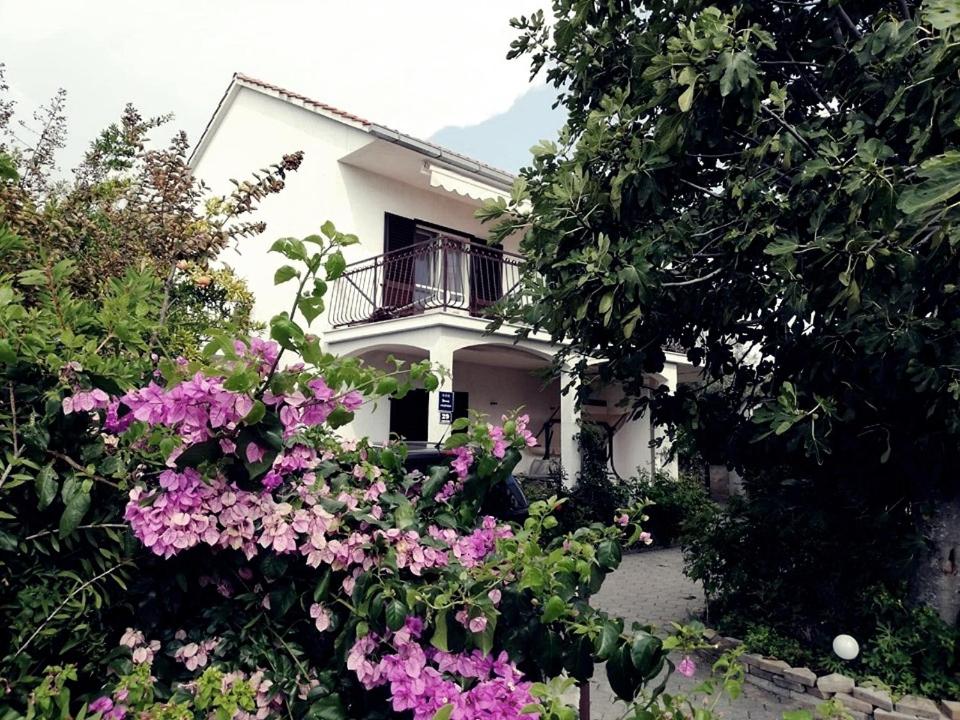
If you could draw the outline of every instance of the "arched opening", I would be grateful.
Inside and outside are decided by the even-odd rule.
[[[503,415],[508,415],[519,409],[530,418],[529,427],[537,438],[539,446],[526,450],[516,472],[527,474],[548,474],[558,462],[560,451],[560,378],[553,372],[550,355],[514,345],[487,343],[464,346],[453,353],[453,392],[461,407],[488,417],[491,422],[498,423]]]
[[[353,421],[346,430],[346,434],[351,434],[355,437],[369,437],[373,442],[384,443],[394,436],[401,437],[414,442],[426,441],[428,416],[428,393],[418,388],[399,399],[388,399],[365,403],[356,413]],[[378,344],[349,354],[370,366],[386,372],[400,372],[411,364],[429,359],[429,353],[422,348],[411,345],[397,344]]]

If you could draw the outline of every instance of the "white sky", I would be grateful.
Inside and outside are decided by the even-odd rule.
[[[22,120],[61,87],[68,89],[69,140],[60,164],[64,170],[75,166],[89,142],[103,127],[118,118],[124,104],[131,100],[146,116],[172,111],[176,117],[170,128],[184,128],[195,143],[235,71],[240,71],[414,135],[426,137],[445,126],[475,124],[504,111],[529,88],[527,61],[504,59],[514,32],[508,25],[509,18],[545,4],[543,0],[312,0],[165,0],[156,3],[139,0],[0,0],[0,55]]]

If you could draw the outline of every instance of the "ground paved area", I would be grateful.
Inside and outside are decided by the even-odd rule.
[[[665,549],[626,555],[620,567],[607,578],[601,591],[594,599],[595,606],[610,613],[624,618],[627,623],[637,621],[661,628],[673,621],[683,621],[698,617],[703,611],[703,595],[698,585],[684,576],[682,570],[682,557],[679,549]],[[797,708],[780,702],[776,696],[747,683],[742,697],[732,704],[723,699],[718,706],[720,716],[734,720],[780,720],[783,711]],[[613,694],[607,683],[604,669],[598,666],[591,690],[591,720],[616,720],[623,715],[624,706],[613,702]],[[684,692],[710,675],[707,663],[698,662],[697,676],[689,680],[674,672],[668,685],[668,692]]]

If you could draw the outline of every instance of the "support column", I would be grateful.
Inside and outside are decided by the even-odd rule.
[[[664,438],[662,444],[655,448],[655,468],[673,478],[677,478],[679,474],[678,467],[678,460],[674,458],[668,461],[667,458],[670,452],[671,446],[662,427],[656,425],[653,429],[656,439]],[[671,394],[675,393],[677,388],[677,368],[675,364],[666,363],[661,373],[664,377],[669,390]]]
[[[577,391],[580,383],[570,373],[563,371],[560,378],[561,393],[560,406],[560,454],[561,464],[565,474],[565,482],[567,487],[572,487],[576,482],[580,472],[581,464],[580,446],[578,437],[580,432],[580,410],[576,403]]]
[[[652,469],[652,461],[650,444],[652,439],[650,424],[650,414],[648,410],[637,419],[626,421],[614,435],[613,444],[613,467],[620,476],[626,478],[634,477],[639,473],[650,473]]]
[[[434,444],[446,439],[449,433],[450,424],[440,422],[439,391],[453,392],[453,347],[441,338],[431,347],[429,357],[431,363],[442,366],[448,371],[446,377],[442,379],[437,391],[429,393],[428,400],[428,414],[427,439],[430,444]]]

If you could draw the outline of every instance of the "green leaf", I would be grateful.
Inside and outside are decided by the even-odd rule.
[[[9,341],[5,339],[0,339],[0,363],[7,364],[15,364],[17,360],[17,355]]]
[[[606,671],[610,686],[618,697],[629,702],[633,700],[639,688],[639,679],[636,675],[630,657],[630,650],[628,646],[623,646],[612,654],[606,664]]]
[[[343,255],[340,251],[336,251],[327,258],[325,265],[326,276],[327,280],[334,280],[342,275],[346,267],[346,262]]]
[[[421,496],[427,499],[432,498],[436,495],[446,482],[448,478],[450,470],[447,466],[434,466],[429,469],[428,478],[423,482]]]
[[[305,261],[307,257],[307,251],[305,245],[301,240],[291,237],[289,238],[282,238],[274,242],[269,250],[272,252],[277,252],[292,260],[296,260]]]
[[[408,614],[408,610],[405,604],[397,598],[389,603],[386,609],[386,622],[389,629],[395,631],[399,630],[403,625]]]
[[[481,651],[484,655],[489,655],[492,651],[494,643],[494,639],[497,623],[497,616],[496,612],[492,612],[486,616],[487,623],[484,629],[480,635],[478,644]]]
[[[335,224],[328,220],[321,225],[321,231],[328,239],[332,240],[336,236],[336,232]]]
[[[328,567],[324,572],[317,584],[314,590],[313,597],[314,602],[319,602],[325,599],[328,595],[331,582],[331,573]]]
[[[40,510],[47,508],[52,502],[56,496],[58,489],[57,476],[52,464],[44,466],[37,474],[36,479],[36,491],[38,499],[37,507]]]
[[[923,16],[936,30],[946,30],[952,27],[960,24],[960,7],[955,0],[926,0],[923,4]]]
[[[415,512],[412,505],[408,502],[407,502],[398,506],[394,514],[394,519],[396,527],[402,530],[407,528],[415,523]]]
[[[338,693],[333,693],[319,699],[312,704],[306,714],[307,720],[349,720],[349,716]]]
[[[89,509],[91,500],[88,492],[80,491],[73,495],[68,502],[60,519],[59,526],[60,537],[63,538],[73,533]]]
[[[639,631],[632,642],[630,649],[631,662],[636,670],[644,677],[648,676],[660,660],[660,655],[662,648],[662,641],[658,638],[645,631]]]
[[[297,269],[289,265],[283,265],[275,271],[274,280],[274,284],[279,285],[284,283],[295,277],[299,277],[300,273]]]
[[[613,291],[609,291],[603,295],[600,301],[598,309],[600,314],[605,314],[609,312],[613,305],[614,295]]]
[[[733,54],[728,51],[723,53],[719,58],[719,62],[724,71],[720,81],[720,90],[721,96],[725,97],[731,93],[735,87],[746,88],[756,76],[756,65],[748,51],[741,51]]]
[[[924,178],[922,182],[910,187],[901,194],[896,206],[906,214],[918,214],[950,199],[960,192],[960,151],[950,151],[928,159],[919,166],[918,175]]]
[[[383,396],[390,395],[397,391],[398,385],[397,379],[391,376],[380,378],[376,388],[376,394]]]
[[[265,415],[266,408],[263,402],[259,400],[255,400],[251,409],[243,419],[243,423],[247,425],[253,425],[259,423]]]
[[[345,409],[345,408],[338,406],[328,417],[326,422],[331,429],[336,429],[345,425],[353,420],[354,413]]]
[[[601,661],[607,660],[618,646],[620,635],[620,628],[616,622],[612,621],[608,621],[604,623],[597,643],[596,650],[597,658]]]
[[[298,325],[285,315],[279,315],[272,318],[270,325],[270,330],[271,338],[275,340],[284,348],[290,350],[296,350],[300,342],[302,342],[304,337],[304,332]]]
[[[766,246],[763,251],[766,255],[776,256],[783,255],[795,252],[799,246],[798,243],[792,240],[781,238]]]
[[[431,720],[449,720],[455,707],[453,703],[448,703],[436,711]]]
[[[597,548],[597,560],[601,568],[608,572],[617,568],[621,562],[622,556],[622,551],[619,542],[608,538],[600,542]]]
[[[691,109],[693,102],[695,89],[695,85],[691,85],[678,97],[678,104],[681,111],[685,113]]]
[[[447,624],[447,617],[448,611],[442,610],[437,615],[435,621],[435,627],[433,635],[430,642],[435,647],[440,650],[445,652],[449,651],[447,635],[448,631]]]
[[[554,595],[549,598],[544,607],[542,618],[542,622],[547,623],[553,622],[561,617],[565,613],[567,606],[563,599],[556,595]]]
[[[322,297],[317,295],[302,297],[297,307],[304,317],[308,325],[312,323],[316,318],[324,312],[325,308],[325,303]]]

